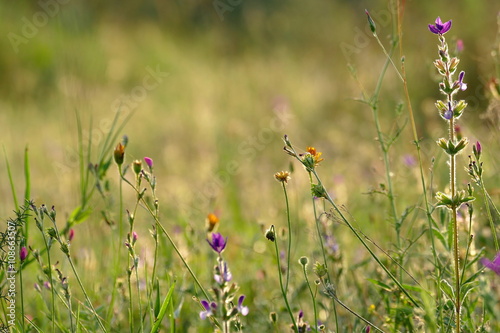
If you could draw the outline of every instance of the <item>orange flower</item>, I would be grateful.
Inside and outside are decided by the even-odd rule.
[[[206,220],[207,222],[207,230],[208,232],[212,232],[215,229],[219,222],[219,218],[213,213],[209,213]]]
[[[306,150],[313,158],[314,162],[314,166],[317,166],[320,162],[324,160],[325,159],[321,158],[322,153],[317,151],[316,148],[312,147],[307,147]]]

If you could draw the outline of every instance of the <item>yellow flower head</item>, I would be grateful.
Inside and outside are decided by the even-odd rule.
[[[208,232],[212,232],[215,229],[219,222],[219,218],[213,213],[209,213],[206,220],[207,222],[207,230]]]
[[[312,147],[307,147],[306,150],[313,158],[314,162],[314,166],[320,165],[319,164],[320,162],[324,160],[325,159],[321,158],[322,153],[317,151],[316,148]]]
[[[283,171],[275,173],[274,177],[275,177],[277,181],[284,183],[287,183],[290,178],[290,173],[287,171]]]

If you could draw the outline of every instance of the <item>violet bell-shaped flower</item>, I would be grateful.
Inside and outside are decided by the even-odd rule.
[[[442,35],[449,31],[451,28],[452,22],[451,20],[444,23],[441,20],[439,16],[435,21],[435,23],[434,25],[430,24],[428,26],[429,30],[433,33],[438,35]]]
[[[207,241],[214,251],[218,253],[219,255],[225,249],[227,242],[227,237],[225,240],[224,237],[219,233],[213,233],[212,236],[212,242],[210,242],[207,238]]]

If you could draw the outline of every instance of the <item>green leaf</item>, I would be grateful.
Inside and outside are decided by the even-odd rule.
[[[73,210],[68,219],[68,223],[71,225],[78,224],[82,222],[89,217],[91,213],[91,209],[87,209],[83,210],[81,206],[79,206]]]
[[[444,236],[438,229],[434,228],[432,228],[432,232],[437,239],[439,239],[443,246],[447,249],[449,248],[448,245],[448,244]]]
[[[455,298],[455,296],[453,288],[448,281],[444,280],[441,280],[441,285],[440,283],[441,289],[446,295],[447,295],[450,300],[454,300]]]
[[[392,288],[388,285],[380,281],[373,279],[366,279],[371,282],[375,285],[387,291],[393,291],[393,288]]]
[[[166,296],[160,309],[160,312],[153,325],[150,332],[155,333],[159,332],[160,325],[167,311],[168,306],[172,299],[174,289],[175,285],[175,281],[170,288]]]

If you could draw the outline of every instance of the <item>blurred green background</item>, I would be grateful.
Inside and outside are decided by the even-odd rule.
[[[135,113],[124,130],[131,142],[128,152],[134,158],[152,156],[165,196],[190,208],[192,197],[233,159],[241,166],[226,184],[233,186],[254,219],[260,216],[255,207],[262,207],[275,185],[271,181],[273,172],[287,167],[288,158],[281,153],[281,135],[286,133],[300,146],[314,145],[323,152],[328,164],[323,171],[333,176],[338,174],[356,183],[348,192],[360,192],[379,180],[378,149],[370,109],[352,100],[360,96],[360,88],[347,69],[349,63],[356,68],[359,80],[368,93],[372,91],[384,60],[383,53],[369,33],[364,8],[369,9],[377,23],[379,35],[388,48],[392,24],[387,1],[331,1],[325,2],[281,1],[151,1],[137,2],[55,1],[0,3],[1,14],[0,95],[2,145],[15,171],[22,161],[24,147],[29,146],[32,163],[34,199],[69,205],[75,200],[76,134],[75,111],[81,112],[85,128],[92,128],[96,146],[104,135],[118,107]],[[407,1],[405,10],[403,44],[410,90],[421,136],[429,145],[429,156],[436,151],[432,141],[443,134],[442,125],[433,107],[434,100],[439,96],[432,62],[436,56],[436,38],[426,28],[439,14],[444,20],[453,19],[453,29],[447,36],[449,40],[462,39],[465,45],[460,66],[467,73],[469,109],[462,122],[465,134],[474,139],[490,140],[489,123],[479,118],[488,105],[486,83],[495,73],[492,52],[497,36],[496,18],[500,5],[495,2],[463,0],[459,1]],[[401,125],[407,117],[406,107],[398,117],[394,107],[403,100],[402,86],[391,68],[385,80],[381,103],[384,129],[389,132],[397,120]],[[412,152],[409,126],[393,156],[396,169],[402,162],[397,152]],[[4,176],[0,186],[3,200],[1,217],[10,213],[9,188]],[[278,130],[266,132],[277,113],[286,115]],[[210,195],[221,207],[226,190],[217,186]],[[154,88],[144,89],[151,71],[160,72]],[[213,210],[213,202],[205,200],[194,204],[201,211]],[[22,187],[22,174],[14,172],[17,184]],[[263,194],[256,198],[255,190]]]
[[[273,0],[163,1],[0,1],[0,123],[1,143],[11,167],[19,196],[25,187],[22,169],[24,149],[29,146],[33,201],[55,206],[61,216],[67,216],[79,203],[76,111],[80,114],[87,135],[92,130],[94,152],[102,142],[119,107],[124,115],[134,113],[122,132],[128,136],[127,162],[148,156],[154,159],[165,226],[189,226],[203,234],[206,214],[215,210],[221,217],[220,231],[229,234],[237,248],[261,252],[254,241],[261,236],[261,224],[284,223],[282,193],[272,174],[289,168],[290,158],[282,152],[284,133],[299,147],[313,146],[324,153],[320,173],[341,204],[346,204],[367,232],[381,226],[373,221],[385,221],[385,209],[373,213],[364,208],[387,204],[384,198],[365,195],[386,180],[370,108],[354,100],[361,97],[361,88],[347,67],[354,66],[360,85],[369,95],[373,90],[386,57],[369,32],[364,8],[372,13],[381,41],[389,48],[393,26],[387,1],[277,1]],[[439,96],[436,71],[432,64],[437,55],[437,38],[426,29],[439,16],[454,23],[446,37],[452,47],[459,38],[464,43],[459,70],[465,70],[469,89],[461,95],[470,105],[460,122],[463,134],[484,144],[488,166],[487,179],[493,187],[498,187],[498,117],[483,118],[489,105],[488,81],[496,75],[493,51],[498,49],[498,1],[457,0],[441,1],[406,1],[403,25],[403,46],[409,87],[427,169],[439,152],[434,140],[447,134],[433,104]],[[413,204],[421,191],[415,167],[404,162],[416,154],[409,125],[390,153],[400,205]],[[392,132],[408,119],[407,108],[397,109],[404,100],[402,85],[392,67],[388,70],[381,93],[380,114],[384,132]],[[307,174],[295,171],[289,186],[297,214],[310,220]],[[6,220],[14,208],[4,158],[0,160],[0,216]],[[86,225],[79,227],[82,234],[109,229],[98,212],[105,204],[96,198],[95,213]],[[444,187],[447,181],[446,163],[438,158],[436,188]],[[115,168],[110,168],[111,188],[116,190],[118,177]],[[109,207],[117,214],[116,197]],[[106,231],[92,240],[106,239]],[[86,242],[82,236],[76,243],[83,247]],[[393,59],[399,65],[399,51]],[[466,155],[460,159],[465,167]],[[465,171],[459,175],[467,181]]]

